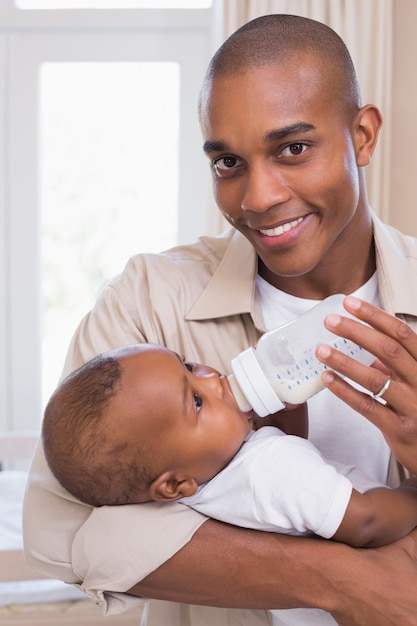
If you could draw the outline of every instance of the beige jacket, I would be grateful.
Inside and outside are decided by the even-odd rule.
[[[257,260],[253,248],[240,233],[231,230],[222,236],[214,238],[204,237],[193,245],[178,247],[165,253],[137,255],[129,261],[122,275],[111,282],[104,290],[94,309],[81,322],[70,347],[64,374],[68,373],[99,353],[120,346],[144,341],[163,344],[192,360],[208,363],[226,373],[229,369],[231,358],[250,345],[254,345],[263,331],[262,318],[254,299]],[[49,576],[79,585],[108,612],[117,612],[143,601],[122,593],[163,563],[182,547],[205,520],[203,516],[179,504],[147,504],[93,509],[73,499],[52,477],[39,446],[33,462],[24,509],[24,529],[25,549],[29,562]],[[385,309],[404,318],[417,330],[417,240],[401,234],[375,218],[375,235],[380,298]],[[214,621],[211,613],[207,623],[248,625],[270,623],[265,612],[229,611],[216,609],[219,613]],[[200,617],[194,624],[206,624]]]

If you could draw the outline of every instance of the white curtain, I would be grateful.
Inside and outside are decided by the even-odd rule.
[[[249,20],[266,14],[281,13],[300,15],[321,21],[331,27],[342,37],[350,52],[357,71],[364,103],[375,103],[381,110],[384,117],[384,125],[372,163],[367,168],[368,193],[371,206],[385,221],[389,221],[390,163],[390,133],[392,76],[392,0],[215,0],[215,43],[216,47],[238,28]],[[224,225],[219,219],[218,225],[221,230]]]

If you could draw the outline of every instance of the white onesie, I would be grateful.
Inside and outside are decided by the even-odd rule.
[[[353,487],[361,493],[383,485],[363,475],[353,467],[326,460],[312,443],[300,437],[287,435],[277,428],[266,426],[250,434],[247,440],[229,464],[210,481],[200,486],[197,493],[180,501],[212,518],[240,526],[267,531],[296,535],[313,533],[326,538],[332,537],[341,523],[349,501]]]

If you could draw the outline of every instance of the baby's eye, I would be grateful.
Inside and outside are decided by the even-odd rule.
[[[201,409],[203,402],[201,398],[195,393],[193,393],[193,397],[196,409],[197,409],[197,412]]]
[[[193,372],[194,367],[192,363],[185,361],[184,360],[184,365],[185,367],[189,372]]]

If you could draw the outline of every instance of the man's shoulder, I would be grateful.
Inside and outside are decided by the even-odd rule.
[[[183,263],[191,263],[212,262],[217,265],[223,258],[230,246],[234,247],[242,235],[234,229],[230,229],[216,236],[202,236],[192,243],[182,244],[156,254],[148,254],[142,255],[151,262],[168,262],[181,265]]]
[[[157,272],[162,277],[167,271],[172,277],[172,273],[190,271],[195,272],[199,270],[206,271],[210,274],[214,272],[225,256],[230,247],[237,247],[238,238],[243,237],[236,230],[231,229],[217,236],[203,236],[193,243],[180,245],[157,253],[140,252],[129,259],[125,272],[129,271],[150,273]]]
[[[224,285],[229,285],[228,289],[234,293],[237,291],[236,278],[240,279],[239,293],[242,292],[242,268],[246,268],[246,272],[249,276],[248,291],[252,289],[253,275],[256,262],[256,255],[252,246],[242,234],[233,228],[218,236],[203,236],[192,244],[180,245],[159,253],[140,253],[129,260],[122,274],[111,281],[111,287],[118,289],[124,288],[133,293],[138,289],[151,291],[165,289],[172,293],[184,290],[190,297],[187,306],[192,307],[205,289],[210,285],[210,294],[206,297],[215,298],[224,297]]]
[[[157,254],[149,253],[138,254],[129,260],[123,272],[109,283],[105,294],[108,298],[120,300],[133,318],[140,310],[141,319],[146,309],[154,319],[156,310],[166,317],[172,316],[175,309],[178,318],[196,321],[221,318],[250,311],[253,281],[253,276],[256,271],[256,256],[253,247],[238,231],[232,229],[216,237],[205,236],[192,244],[178,246]]]

